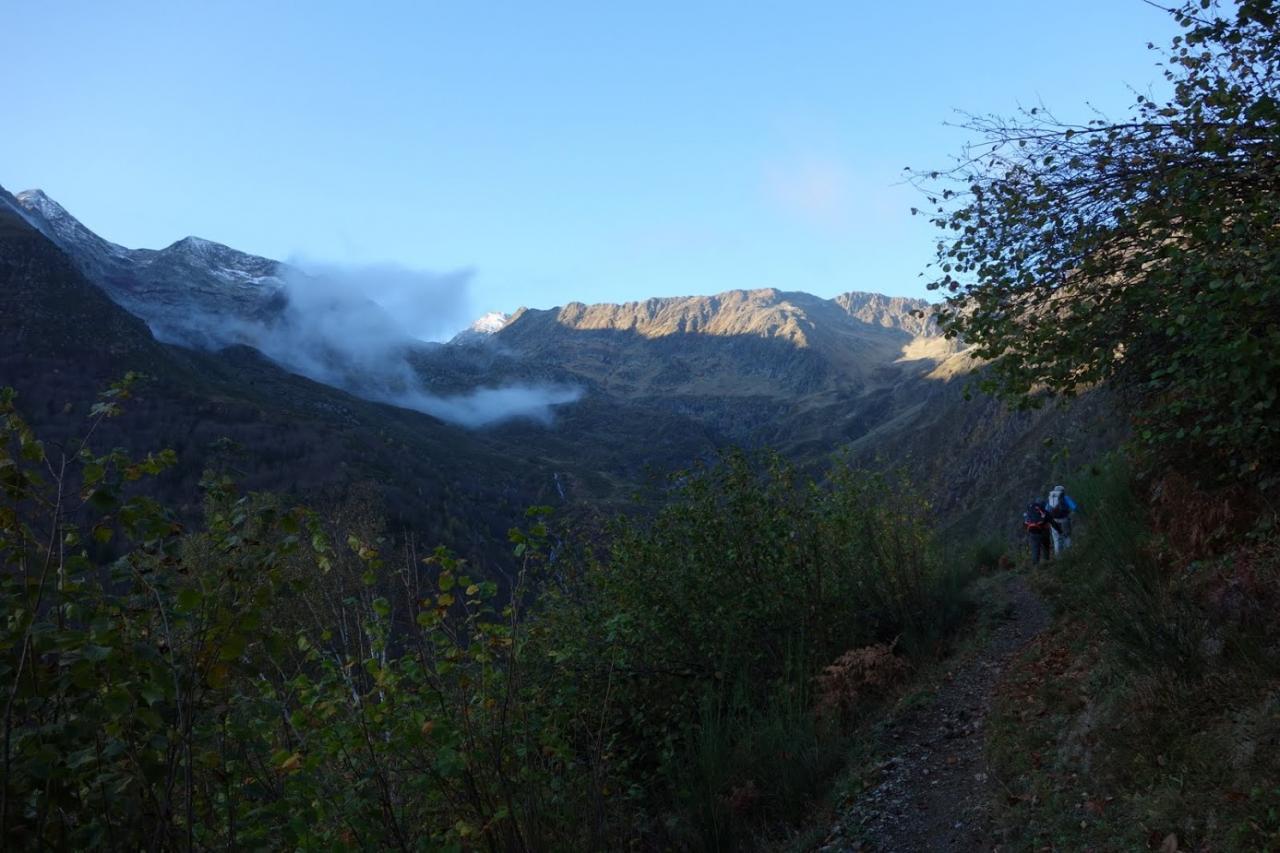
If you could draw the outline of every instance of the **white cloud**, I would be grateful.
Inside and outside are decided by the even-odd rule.
[[[353,330],[381,337],[408,337],[423,340],[440,340],[448,337],[467,324],[474,313],[471,297],[472,270],[462,270],[440,273],[411,269],[391,264],[323,264],[291,259],[292,266],[304,272],[288,279],[291,309],[315,322],[337,323],[341,328],[327,331],[349,333]]]
[[[553,407],[580,399],[581,389],[549,385],[516,385],[477,388],[461,394],[437,395],[424,385],[409,358],[425,346],[423,342],[446,336],[465,324],[472,311],[470,293],[471,271],[435,273],[387,265],[303,265],[284,269],[286,305],[280,315],[263,321],[209,317],[191,318],[203,327],[209,341],[243,343],[253,347],[288,370],[367,399],[415,410],[467,427],[479,427],[518,417],[550,424]]]

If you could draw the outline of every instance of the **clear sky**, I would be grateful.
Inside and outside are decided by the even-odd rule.
[[[900,183],[902,167],[945,166],[964,137],[943,125],[958,110],[1004,113],[1041,99],[1066,118],[1084,116],[1086,100],[1117,114],[1160,75],[1146,42],[1165,43],[1176,29],[1166,15],[1139,0],[999,0],[971,3],[937,0],[798,2],[283,2],[0,2],[5,51],[0,72],[0,183],[12,192],[40,186],[100,235],[131,247],[160,247],[191,233],[261,255],[353,264],[387,262],[433,271],[472,269],[471,300],[477,312],[772,286],[829,296],[852,289],[921,296],[933,240],[927,223],[908,214],[918,194]]]

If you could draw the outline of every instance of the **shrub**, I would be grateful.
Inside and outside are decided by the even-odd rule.
[[[732,452],[715,464],[676,476],[667,503],[651,519],[619,519],[611,529],[607,548],[567,547],[554,567],[558,582],[539,608],[538,626],[553,658],[575,675],[576,688],[600,714],[601,729],[614,733],[610,751],[636,814],[681,813],[700,816],[699,843],[716,847],[725,843],[724,809],[733,792],[754,789],[763,803],[789,803],[777,816],[796,818],[802,806],[795,792],[813,790],[815,777],[798,778],[793,768],[761,776],[742,745],[755,742],[780,719],[786,719],[811,755],[830,750],[840,735],[814,722],[809,704],[811,678],[847,650],[905,635],[915,641],[938,634],[958,613],[950,574],[932,545],[927,505],[901,484],[838,463],[821,483],[805,480],[777,455]],[[666,826],[648,826],[645,831],[665,838]]]
[[[819,694],[815,709],[818,716],[831,717],[841,721],[847,720],[864,703],[901,679],[907,668],[906,662],[894,653],[894,644],[883,643],[851,650],[842,655],[832,664],[824,668],[817,678]]]
[[[1205,493],[1173,473],[1150,480],[1135,478],[1125,460],[1116,458],[1074,483],[1085,513],[1075,545],[1062,561],[1049,564],[1039,575],[1064,618],[1015,665],[992,717],[993,770],[1015,795],[997,804],[1014,849],[1031,849],[1050,844],[1077,849],[1139,849],[1158,828],[1162,838],[1174,830],[1186,849],[1271,850],[1277,835],[1271,784],[1280,768],[1273,745],[1279,735],[1280,630],[1273,616],[1280,603],[1280,545],[1265,517],[1251,511],[1232,487]]]

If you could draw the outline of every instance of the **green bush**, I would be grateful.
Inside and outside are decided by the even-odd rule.
[[[1125,459],[1115,458],[1073,481],[1073,492],[1084,508],[1072,551],[1037,572],[1062,619],[1011,673],[1009,692],[998,698],[992,724],[992,769],[1018,797],[997,804],[1014,849],[1039,849],[1049,842],[1071,849],[1138,849],[1154,828],[1175,833],[1184,849],[1271,850],[1277,837],[1273,780],[1279,770],[1276,750],[1267,748],[1279,735],[1280,632],[1273,617],[1280,599],[1280,545],[1264,520],[1250,531],[1242,510],[1240,532],[1221,535],[1222,508],[1241,496],[1239,490],[1211,493],[1175,488],[1174,474],[1154,482],[1135,479]],[[1106,809],[1080,814],[1083,792]]]
[[[169,452],[135,462],[121,451],[95,457],[84,441],[49,453],[15,412],[12,391],[0,395],[0,562],[0,613],[0,674],[5,692],[3,787],[0,791],[0,833],[7,846],[67,848],[171,848],[205,844],[209,827],[236,821],[236,804],[227,789],[254,790],[272,771],[254,764],[253,743],[234,740],[234,720],[257,701],[257,679],[267,679],[284,639],[263,620],[267,602],[281,594],[278,571],[282,555],[296,546],[297,536],[260,541],[260,531],[286,522],[269,508],[260,514],[243,502],[211,514],[207,538],[218,547],[218,559],[198,576],[183,556],[181,529],[152,500],[125,497],[126,484],[163,471],[175,461]],[[88,436],[128,398],[131,380],[113,388],[93,410]],[[126,540],[125,554],[103,565],[100,559],[118,538]]]
[[[1106,633],[1129,670],[1150,673],[1167,671],[1191,679],[1207,672],[1228,658],[1233,666],[1249,661],[1264,669],[1277,667],[1269,619],[1260,617],[1280,591],[1280,566],[1275,538],[1262,527],[1214,543],[1211,554],[1192,559],[1159,530],[1197,524],[1196,505],[1153,501],[1139,497],[1139,489],[1152,490],[1150,482],[1140,487],[1128,462],[1116,455],[1076,482],[1074,490],[1087,513],[1082,520],[1083,531],[1060,565],[1050,568],[1049,586],[1060,610],[1090,616]]]
[[[838,463],[821,483],[805,480],[777,455],[750,456],[735,452],[700,470],[678,475],[667,503],[651,520],[619,519],[611,528],[608,548],[568,547],[556,567],[556,578],[537,617],[551,656],[575,675],[576,687],[600,713],[602,728],[614,734],[610,751],[637,815],[679,814],[698,818],[695,827],[647,827],[659,839],[720,849],[728,845],[725,814],[732,800],[756,799],[752,808],[786,820],[800,817],[805,799],[828,771],[825,754],[839,749],[840,732],[825,730],[813,719],[809,686],[819,669],[849,649],[901,636],[908,647],[938,636],[961,615],[953,574],[943,567],[928,530],[928,505],[900,484]],[[762,766],[756,750],[745,747],[782,728],[785,719],[792,744],[773,753],[789,756],[785,766]]]

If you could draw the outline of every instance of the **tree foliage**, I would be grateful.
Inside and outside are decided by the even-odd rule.
[[[1036,405],[1044,393],[1072,395],[1105,380],[1127,392],[1136,405],[1138,439],[1160,455],[1191,467],[1274,485],[1280,451],[1280,138],[1280,33],[1276,0],[1238,0],[1230,11],[1201,0],[1168,10],[1184,29],[1160,55],[1171,94],[1165,99],[1138,94],[1131,116],[1117,122],[1101,116],[1082,123],[1065,122],[1043,107],[1024,108],[1013,118],[970,116],[964,125],[976,135],[952,169],[915,175],[930,200],[929,217],[941,230],[934,287],[948,294],[941,318],[946,330],[975,344],[977,355],[992,362],[985,386],[1021,403]]]

